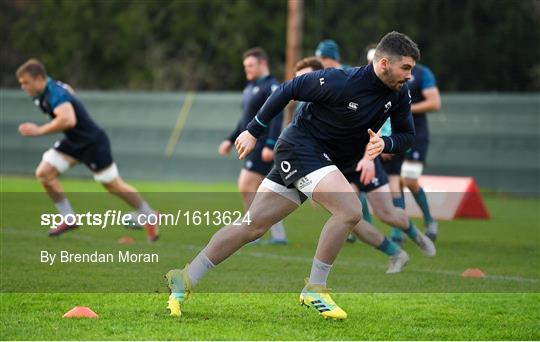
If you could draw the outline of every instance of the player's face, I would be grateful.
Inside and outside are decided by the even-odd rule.
[[[37,96],[43,91],[44,87],[45,81],[43,77],[39,77],[33,78],[30,74],[26,73],[22,73],[18,78],[18,82],[19,82],[22,90],[27,94],[32,97]]]
[[[390,88],[394,90],[399,91],[402,87],[411,77],[411,72],[416,63],[412,57],[404,56],[400,59],[395,61],[386,60],[382,65],[383,71],[383,76],[382,81]]]
[[[310,67],[306,67],[306,68],[301,69],[296,72],[295,76],[297,76],[297,77],[308,73],[313,71],[314,70]]]
[[[262,76],[263,72],[263,61],[260,60],[253,56],[248,56],[248,57],[244,59],[243,63],[245,74],[246,74],[246,78],[248,81],[252,81],[257,79]]]

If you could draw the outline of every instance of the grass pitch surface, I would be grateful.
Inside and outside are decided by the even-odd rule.
[[[160,339],[329,340],[425,340],[497,340],[501,339],[540,340],[540,231],[539,200],[535,198],[519,198],[494,194],[484,194],[486,204],[492,216],[490,221],[461,220],[440,223],[437,258],[425,259],[410,241],[404,246],[412,260],[400,275],[384,275],[388,258],[372,248],[359,243],[345,245],[328,280],[337,302],[350,316],[345,322],[324,321],[315,311],[300,307],[297,302],[304,278],[308,275],[319,232],[328,214],[307,204],[285,220],[290,242],[288,246],[247,246],[207,275],[197,287],[193,298],[184,305],[182,318],[170,318],[165,310],[167,294],[163,274],[170,268],[183,267],[206,243],[216,228],[204,226],[190,227],[163,227],[160,241],[151,246],[146,243],[143,231],[128,231],[123,228],[101,229],[84,227],[55,239],[47,237],[47,230],[39,225],[39,214],[56,212],[32,178],[2,177],[1,252],[1,320],[0,339],[44,340]],[[149,200],[152,206],[164,213],[180,208],[207,210],[241,209],[240,199],[233,184],[206,184],[133,182]],[[104,253],[128,250],[134,253],[158,253],[158,263],[60,264],[48,265],[39,261],[41,249],[53,253],[66,250],[76,253],[99,251]],[[87,180],[64,180],[64,185],[77,212],[129,209],[115,197],[90,194],[102,191],[99,185]],[[76,305],[89,306],[100,316],[96,319],[63,319],[62,315]],[[468,267],[480,268],[488,275],[482,279],[464,279],[459,275]],[[116,241],[127,233],[136,239],[135,245],[120,246]],[[385,226],[376,220],[375,225],[387,232]],[[199,197],[194,193],[207,192]]]

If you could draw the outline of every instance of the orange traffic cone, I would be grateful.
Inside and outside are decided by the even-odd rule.
[[[96,313],[91,310],[90,308],[82,306],[77,306],[67,312],[62,316],[65,318],[81,318],[85,317],[90,318],[96,318],[98,317]]]
[[[132,245],[135,241],[135,239],[128,235],[125,235],[119,239],[118,242],[119,244],[128,245]]]
[[[485,273],[480,270],[481,269],[475,268],[467,268],[461,275],[462,277],[473,278],[483,278],[485,277]]]

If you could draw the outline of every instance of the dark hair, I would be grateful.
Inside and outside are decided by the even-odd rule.
[[[416,43],[406,35],[395,31],[386,34],[377,45],[374,57],[374,61],[378,61],[384,57],[388,57],[389,60],[394,61],[402,57],[407,56],[412,57],[416,61],[420,61],[420,52]]]
[[[302,69],[307,68],[309,67],[313,69],[313,71],[317,70],[321,70],[325,68],[324,67],[317,57],[308,57],[300,60],[296,63],[295,67],[295,71],[297,72]]]
[[[42,78],[47,78],[47,75],[46,70],[44,66],[39,60],[35,59],[29,59],[29,60],[19,67],[16,72],[16,76],[19,77],[23,74],[29,74],[32,78],[36,78],[39,76],[44,77]]]
[[[259,60],[264,60],[268,61],[268,56],[264,49],[263,49],[259,47],[255,47],[244,52],[243,56],[243,60],[247,58],[248,57],[252,56],[258,59]]]

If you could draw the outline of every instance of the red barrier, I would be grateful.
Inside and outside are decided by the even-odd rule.
[[[489,214],[483,202],[482,198],[473,178],[469,177],[426,176],[420,176],[419,182],[426,194],[430,208],[431,215],[435,218],[441,220],[452,220],[456,218],[464,218],[489,219]],[[422,217],[422,213],[419,207],[416,203],[411,193],[406,188],[405,193],[406,210],[408,215],[412,217]]]

